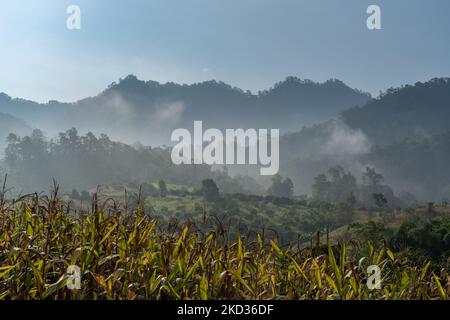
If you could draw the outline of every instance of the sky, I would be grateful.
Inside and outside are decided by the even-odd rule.
[[[450,75],[450,1],[446,0],[219,0],[138,0],[121,1],[97,0],[30,0],[12,1],[0,0],[0,91],[12,96],[43,102],[50,100],[71,101],[98,94],[111,83],[130,74],[135,74],[141,79],[163,82],[192,83],[215,79],[253,92],[268,89],[289,75],[321,82],[331,78],[338,78],[351,86],[377,95],[388,88]],[[368,30],[366,9],[371,3],[381,7],[382,30]],[[67,15],[66,10],[69,5],[78,5],[81,10],[81,30],[69,30],[66,26]]]

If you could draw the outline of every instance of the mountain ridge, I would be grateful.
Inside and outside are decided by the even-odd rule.
[[[340,80],[332,79],[322,83],[291,77],[277,83],[269,89],[254,93],[232,86],[221,81],[212,80],[191,84],[179,84],[172,82],[163,83],[141,80],[133,75],[128,75],[117,82],[113,82],[97,95],[68,103],[51,100],[44,104],[18,98],[13,98],[3,93],[0,97],[0,110],[26,120],[36,128],[54,128],[50,135],[76,126],[81,132],[95,128],[100,133],[106,133],[117,139],[125,138],[125,142],[134,142],[142,139],[143,133],[151,137],[140,142],[158,144],[168,143],[171,130],[181,127],[191,127],[194,120],[203,120],[206,126],[222,129],[237,127],[266,128],[280,128],[282,132],[296,131],[302,126],[336,117],[338,113],[350,107],[364,104],[372,97],[368,94],[351,88]],[[156,133],[151,131],[149,127],[156,128]]]

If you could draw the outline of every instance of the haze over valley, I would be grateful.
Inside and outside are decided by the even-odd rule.
[[[448,79],[442,78],[391,89],[375,98],[361,90],[350,88],[341,81],[333,79],[320,84],[290,76],[267,90],[253,94],[216,80],[190,85],[144,81],[130,75],[112,84],[96,96],[81,99],[73,103],[50,102],[43,104],[8,96],[5,92],[0,95],[2,150],[9,145],[9,153],[13,152],[16,160],[9,166],[19,166],[18,161],[27,161],[25,153],[34,152],[32,130],[39,129],[41,137],[35,137],[47,158],[51,156],[55,143],[62,143],[65,136],[60,134],[76,127],[76,134],[83,136],[91,132],[99,138],[105,133],[110,140],[125,143],[138,152],[147,146],[163,151],[171,147],[170,134],[175,128],[191,128],[194,120],[202,120],[205,126],[215,128],[279,128],[282,133],[280,151],[280,174],[293,179],[295,194],[310,196],[314,178],[335,166],[341,166],[360,179],[366,167],[372,167],[379,171],[396,194],[407,194],[423,200],[440,200],[450,196],[449,173],[442,160],[450,157],[447,139],[449,130],[450,83]],[[125,167],[135,168],[137,163],[125,163],[118,168],[111,166],[104,176],[108,178],[96,182],[84,177],[94,163],[81,165],[81,159],[71,159],[77,163],[68,171],[64,164],[60,169],[46,167],[49,159],[42,159],[42,168],[33,167],[33,171],[42,173],[42,178],[32,180],[36,186],[48,185],[48,177],[53,177],[68,185],[75,184],[79,188],[89,188],[102,183],[126,182],[127,177],[113,178]],[[250,176],[261,192],[269,186],[271,178],[260,178],[255,167],[234,165],[227,168],[227,176]],[[26,176],[26,167],[10,172],[10,179],[16,179],[22,188],[30,187],[30,182],[21,181],[20,175]],[[129,176],[127,180],[144,180],[148,178],[137,173]],[[31,135],[31,145],[25,144],[23,137]],[[16,141],[6,139],[9,133],[16,134]],[[148,166],[144,156],[139,162],[140,166]],[[168,178],[161,173],[160,177],[152,173],[153,178]],[[209,169],[221,172],[223,168]],[[3,167],[8,167],[8,161],[4,162]],[[37,155],[29,154],[31,160]]]

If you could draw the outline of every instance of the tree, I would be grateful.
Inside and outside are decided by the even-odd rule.
[[[216,201],[220,198],[219,194],[219,190],[216,184],[213,179],[206,179],[202,181],[202,187],[201,192],[207,201],[211,202],[215,202]]]
[[[22,189],[24,193],[30,193],[40,189],[53,177],[62,185],[71,186],[79,191],[100,184],[110,184],[114,182],[127,183],[133,181],[136,189],[146,181],[157,181],[161,179],[182,185],[192,186],[201,184],[202,179],[214,178],[220,187],[225,186],[229,192],[240,192],[244,190],[236,179],[221,173],[221,182],[215,178],[220,174],[213,172],[210,166],[197,165],[189,166],[174,166],[171,160],[171,150],[167,148],[135,148],[126,144],[110,140],[106,135],[96,136],[89,132],[81,137],[74,128],[63,133],[59,134],[57,138],[49,140],[43,136],[42,132],[34,131],[32,135],[22,137],[12,134],[8,136],[5,154],[5,159],[2,164],[14,180],[15,187]],[[161,188],[163,196],[167,193],[165,187]],[[159,195],[160,191],[156,184],[155,188]]]
[[[167,190],[166,182],[165,181],[161,179],[158,183],[160,191],[160,196],[162,197],[166,197],[168,191]]]
[[[269,187],[267,191],[268,195],[277,196],[281,196],[283,190],[282,183],[282,177],[278,174],[277,174],[272,177],[272,183],[270,187]]]
[[[386,208],[388,204],[388,200],[387,199],[384,195],[385,194],[379,193],[372,194],[375,201],[375,205],[380,209],[384,209]]]
[[[379,173],[373,168],[367,167],[365,172],[363,174],[363,184],[360,191],[360,199],[362,203],[366,206],[370,208],[374,208],[383,209],[387,208],[388,202],[392,207],[401,202],[395,196],[393,190],[388,186],[383,184],[384,179],[383,175]]]
[[[352,191],[348,197],[347,196],[346,205],[347,205],[349,210],[354,210],[357,203],[357,200],[353,192]]]
[[[79,193],[76,189],[73,189],[71,194],[70,198],[74,200],[80,200],[81,198],[80,194]]]
[[[438,262],[440,261],[447,262],[450,252],[450,217],[444,217],[436,219],[426,220],[416,218],[412,218],[402,223],[396,234],[392,237],[391,242],[396,250],[402,250],[409,247],[414,252],[421,256],[425,255]]]
[[[363,181],[365,185],[374,188],[379,187],[384,180],[384,178],[381,174],[377,173],[375,169],[374,168],[366,167],[366,171],[363,175]]]
[[[90,193],[88,191],[84,190],[81,193],[80,200],[83,201],[90,201],[91,199]]]
[[[346,203],[350,195],[356,193],[358,189],[356,179],[350,172],[346,172],[341,166],[336,166],[328,170],[328,175],[322,174],[315,178],[314,184],[312,186],[312,190],[313,198],[322,201],[333,203]]]
[[[311,188],[312,190],[312,196],[314,199],[327,202],[329,198],[328,195],[330,191],[331,184],[328,180],[327,176],[324,174],[322,174],[314,178],[314,182]]]
[[[294,186],[292,181],[289,177],[283,180],[281,176],[278,174],[274,176],[273,176],[271,185],[268,189],[267,193],[272,196],[279,197],[286,197],[288,198],[293,196],[294,192]]]
[[[283,187],[285,195],[285,196],[289,198],[293,196],[294,194],[294,185],[291,179],[290,178],[286,178],[283,183]]]

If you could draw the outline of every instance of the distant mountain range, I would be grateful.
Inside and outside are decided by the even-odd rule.
[[[170,134],[173,129],[183,127],[191,128],[194,120],[202,120],[206,127],[225,128],[280,128],[283,135],[280,142],[280,173],[293,179],[297,194],[309,193],[314,177],[335,165],[340,165],[353,172],[362,172],[366,166],[372,166],[385,175],[386,182],[398,191],[411,191],[423,198],[434,199],[450,198],[450,170],[447,163],[450,158],[450,78],[440,78],[388,90],[375,99],[366,93],[349,87],[339,80],[331,80],[321,83],[289,77],[268,90],[256,93],[247,92],[230,86],[222,82],[212,81],[189,85],[170,83],[162,84],[152,81],[142,81],[131,75],[111,85],[95,97],[86,98],[73,103],[64,103],[53,101],[43,104],[21,99],[13,99],[5,94],[0,94],[0,135],[3,141],[8,133],[27,134],[34,128],[42,129],[48,138],[75,126],[81,134],[91,131],[96,134],[105,133],[115,140],[131,143],[138,141],[154,145],[169,143]],[[252,174],[256,167],[230,168],[230,173]]]
[[[4,93],[0,95],[0,111],[24,119],[33,127],[44,128],[51,135],[75,126],[81,131],[103,132],[116,139],[128,142],[138,141],[155,144],[167,143],[173,129],[181,127],[191,127],[194,120],[202,120],[206,126],[222,129],[227,128],[278,128],[283,132],[297,131],[300,127],[333,118],[349,107],[362,106],[370,100],[370,95],[359,90],[353,89],[338,80],[331,80],[321,83],[290,77],[276,84],[271,89],[254,94],[226,84],[222,82],[211,81],[188,85],[183,85],[172,83],[161,84],[154,81],[142,81],[131,75],[113,84],[96,96],[83,99],[73,103],[64,103],[53,101],[43,104],[21,99],[13,99]]]
[[[31,133],[32,129],[23,120],[7,114],[0,112],[0,156],[3,154],[4,148],[6,145],[6,138],[10,133],[14,133],[18,135],[26,135]]]
[[[336,119],[311,126],[294,133],[283,136],[280,145],[281,173],[293,179],[299,193],[308,193],[315,176],[338,164],[355,172],[362,172],[365,166],[374,167],[385,176],[387,183],[395,188],[395,190],[412,192],[422,198],[440,200],[444,198],[450,199],[450,170],[448,163],[450,156],[450,78],[440,78],[394,89],[390,89],[375,99],[370,100],[365,106],[347,109]]]
[[[406,138],[411,139],[429,137],[436,134],[443,133],[450,130],[450,78],[436,78],[426,82],[419,82],[413,85],[408,85],[398,88],[392,88],[375,99],[370,100],[366,105],[348,109],[341,114],[342,118],[350,127],[363,130],[370,138],[372,142],[378,145],[386,145],[395,142],[399,142]]]

